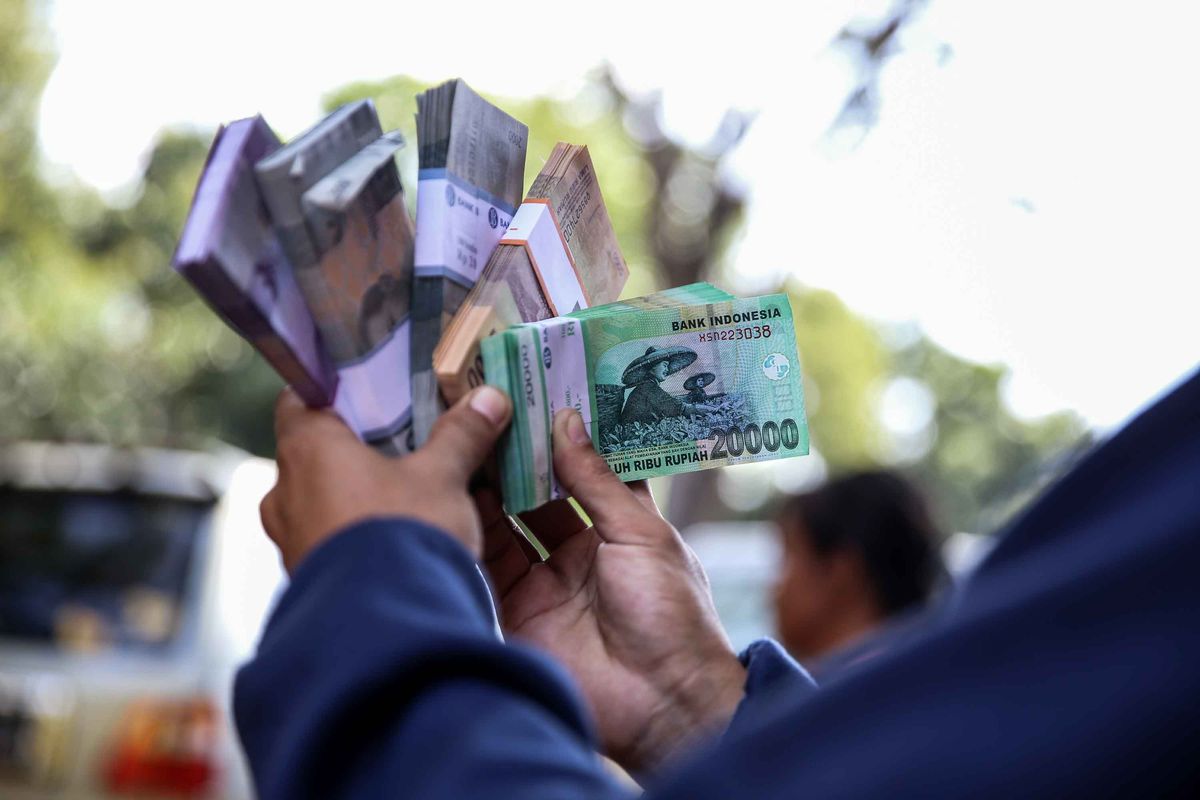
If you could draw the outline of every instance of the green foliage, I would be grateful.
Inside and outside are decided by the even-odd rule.
[[[919,334],[894,344],[883,331],[854,314],[832,293],[792,285],[788,291],[792,301],[813,442],[834,474],[878,466],[896,466],[911,475],[929,494],[944,530],[993,530],[1048,477],[1047,466],[1062,462],[1091,442],[1084,425],[1076,415],[1064,412],[1036,420],[1019,420],[1003,405],[1001,389],[1006,368],[982,365],[959,358]],[[881,422],[880,398],[885,386],[897,379],[908,379],[927,390],[932,402],[930,421],[918,451],[895,450],[893,438]]]
[[[999,526],[1019,504],[1017,499],[1028,499],[1031,490],[1051,478],[1054,464],[1061,464],[1092,442],[1080,417],[1066,411],[1034,420],[1017,419],[1001,402],[1001,387],[1007,371],[1004,367],[981,365],[962,359],[922,337],[893,353],[893,375],[912,378],[926,385],[936,399],[932,423],[932,444],[926,454],[909,466],[913,475],[928,489],[945,526],[956,529],[989,530]]]
[[[52,59],[38,44],[47,38],[29,3],[0,4],[0,159],[6,180],[0,187],[0,277],[6,288],[0,295],[0,410],[0,438],[60,438],[128,444],[202,446],[211,436],[223,436],[262,452],[271,448],[269,432],[261,429],[279,382],[168,267],[211,136],[191,133],[167,133],[160,139],[146,166],[136,200],[129,207],[111,207],[89,189],[73,185],[50,187],[38,176],[35,132],[37,102]],[[244,414],[235,402],[246,401]]]
[[[31,166],[0,188],[0,207],[37,211],[2,215],[12,233],[0,241],[0,272],[8,287],[0,299],[0,333],[7,345],[0,361],[0,438],[60,438],[128,444],[202,446],[215,437],[266,455],[273,450],[269,410],[281,383],[268,367],[214,315],[169,265],[211,138],[211,133],[168,131],[159,138],[147,162],[133,203],[127,207],[111,207],[92,191],[78,186],[47,188]],[[499,102],[532,127],[527,181],[532,179],[555,141],[585,142],[590,145],[611,214],[634,274],[626,293],[644,293],[654,287],[654,274],[644,254],[642,222],[649,197],[638,149],[615,117],[581,99],[570,102],[538,99]],[[0,51],[0,65],[21,91],[5,89],[0,117],[7,129],[26,131],[0,141],[0,161],[36,165],[32,147],[36,104],[49,62],[27,46],[37,35],[5,26],[4,35],[24,45]],[[386,127],[400,127],[415,145],[414,96],[426,86],[399,76],[383,83],[350,85],[328,98],[329,107],[363,96],[373,97]],[[412,145],[400,157],[411,202],[415,200],[416,150]]]
[[[566,100],[548,98],[516,99],[484,95],[490,101],[530,127],[524,185],[531,185],[557,141],[588,145],[607,208],[630,269],[630,279],[623,296],[636,297],[658,289],[658,277],[647,244],[649,234],[647,223],[654,194],[654,177],[645,160],[645,153],[625,128],[620,115],[615,113],[616,100],[598,76],[573,98]],[[410,204],[414,201],[417,170],[415,121],[415,96],[431,86],[402,76],[378,82],[355,83],[329,95],[325,101],[327,111],[352,100],[373,98],[385,129],[400,129],[411,144],[400,155],[402,176]]]
[[[0,173],[5,181],[0,195],[0,257],[14,253],[19,260],[30,243],[29,236],[45,216],[51,202],[50,192],[43,186],[37,175],[36,115],[41,94],[53,62],[46,41],[46,30],[32,17],[36,9],[30,0],[7,0],[0,4]]]
[[[178,446],[205,445],[213,436],[263,454],[273,449],[269,409],[281,382],[261,360],[168,267],[212,134],[170,131],[161,136],[146,165],[135,200],[127,206],[111,206],[85,187],[47,185],[37,172],[36,109],[52,60],[46,31],[31,0],[0,2],[0,230],[0,408],[0,438],[54,438]],[[813,442],[834,472],[899,461],[931,491],[949,528],[985,529],[1011,511],[1047,473],[1040,465],[1088,440],[1079,419],[1067,413],[1032,422],[1014,418],[999,400],[1004,369],[967,363],[920,337],[899,346],[826,291],[791,287]],[[493,99],[531,128],[527,184],[557,140],[588,144],[631,274],[625,296],[642,295],[664,285],[689,283],[713,271],[740,224],[741,200],[719,185],[719,159],[665,140],[654,131],[655,105],[634,103],[599,73],[574,98]],[[359,97],[373,97],[386,127],[403,130],[411,144],[400,156],[410,203],[416,199],[415,95],[427,86],[410,78],[350,85],[326,98],[328,108]],[[888,382],[903,376],[924,384],[935,401],[926,449],[898,454],[879,417],[879,395]],[[681,222],[681,208],[693,197],[713,197],[713,202]],[[742,135],[735,119],[717,152],[727,152]],[[634,119],[636,138],[625,126]]]
[[[831,292],[792,286],[787,290],[792,304],[812,440],[832,469],[843,470],[866,467],[876,463],[880,447],[881,431],[873,403],[873,393],[888,368],[888,354],[878,332],[850,310]]]
[[[85,188],[69,187],[58,191],[55,210],[28,239],[53,230],[54,236],[31,264],[13,294],[15,308],[0,321],[5,339],[13,344],[2,371],[12,377],[13,396],[5,398],[18,412],[0,419],[0,436],[95,440],[123,444],[201,446],[211,437],[229,438],[230,432],[260,430],[262,417],[278,387],[278,381],[171,270],[169,264],[210,138],[181,132],[164,134],[147,163],[137,199],[129,208],[109,208]],[[261,452],[270,450],[270,435],[259,434],[233,440]],[[222,388],[215,396],[193,390],[211,383],[219,375]],[[243,414],[253,414],[261,421],[255,427],[239,422]],[[230,402],[236,396],[249,401],[245,411]],[[246,398],[247,387],[259,389]]]

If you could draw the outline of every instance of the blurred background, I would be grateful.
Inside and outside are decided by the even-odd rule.
[[[941,545],[957,570],[1050,479],[1196,365],[1200,117],[1188,104],[1200,57],[1191,40],[1193,10],[1171,3],[1107,4],[1011,2],[992,8],[937,0],[837,1],[779,11],[768,3],[571,5],[405,4],[348,0],[309,9],[281,1],[0,0],[0,558],[0,784],[39,798],[51,790],[240,796],[235,755],[192,757],[219,750],[229,667],[247,652],[280,575],[268,551],[233,578],[218,578],[219,542],[260,538],[252,494],[270,485],[271,406],[281,382],[168,266],[209,144],[218,123],[260,112],[285,140],[347,100],[374,97],[384,123],[414,140],[415,93],[458,75],[530,127],[527,184],[558,139],[588,145],[631,272],[627,296],[702,279],[741,294],[785,290],[793,301],[814,451],[808,458],[680,476],[655,487],[660,500],[709,565],[722,613],[739,645],[774,628],[771,590],[783,556],[772,519],[781,501],[836,476],[885,466],[907,477],[927,498]],[[97,691],[125,698],[125,711],[85,714],[102,661],[113,675],[175,674],[173,688],[147,701],[137,686]],[[198,630],[245,628],[234,645],[185,634],[193,617]],[[410,205],[415,199],[416,154],[412,146],[400,154]],[[254,589],[244,607],[218,600],[231,580]],[[95,564],[131,552],[140,568],[104,571]]]

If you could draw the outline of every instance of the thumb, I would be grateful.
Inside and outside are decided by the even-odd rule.
[[[483,462],[507,425],[511,414],[511,404],[507,396],[495,387],[484,385],[474,390],[439,418],[422,450],[464,483]]]
[[[647,510],[635,493],[616,476],[602,457],[597,454],[581,417],[575,409],[564,409],[555,416],[553,423],[553,457],[555,474],[559,482],[581,506],[593,522],[599,535],[607,542],[645,543],[651,531],[638,521],[647,517]]]

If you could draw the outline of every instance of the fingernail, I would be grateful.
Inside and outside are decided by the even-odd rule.
[[[491,386],[485,385],[476,391],[472,396],[469,402],[470,407],[490,421],[493,425],[497,426],[501,424],[507,412],[507,399],[501,391]]]
[[[592,439],[586,429],[580,414],[575,411],[570,411],[566,426],[566,431],[570,439],[577,445],[590,444]]]

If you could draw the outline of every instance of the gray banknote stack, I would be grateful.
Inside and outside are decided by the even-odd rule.
[[[417,128],[419,151],[418,209],[411,354],[415,439],[423,443],[442,406],[433,372],[433,354],[444,329],[478,279],[522,199],[523,177],[528,136],[527,127],[479,96],[461,80],[451,80],[417,96]]]

